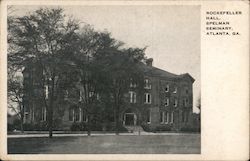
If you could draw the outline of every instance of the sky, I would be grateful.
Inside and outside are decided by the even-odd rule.
[[[142,48],[147,46],[146,55],[149,58],[153,58],[153,66],[177,74],[189,73],[195,80],[193,87],[194,98],[193,101],[194,106],[193,108],[194,112],[198,112],[198,109],[196,108],[197,100],[200,95],[201,82],[200,81],[200,21],[200,6],[180,6],[182,5],[174,6],[170,5],[160,6],[110,6],[106,5],[92,6],[71,6],[58,6],[64,9],[65,14],[93,26],[96,30],[101,31],[106,30],[110,32],[114,38],[125,43],[127,47],[138,47]],[[20,16],[25,15],[41,7],[42,6],[14,6],[15,10],[12,14]]]

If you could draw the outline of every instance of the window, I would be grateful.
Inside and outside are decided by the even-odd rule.
[[[130,99],[130,103],[136,103],[136,93],[132,91],[129,91]]]
[[[188,122],[189,117],[189,113],[187,111],[186,113],[186,117],[185,122]]]
[[[175,85],[173,93],[177,93],[177,87]]]
[[[151,89],[151,84],[149,80],[150,79],[145,79],[144,82],[145,86],[143,87],[146,89]]]
[[[74,112],[73,108],[70,108],[69,111],[69,121],[73,121]]]
[[[165,103],[165,107],[168,106],[169,106],[169,98],[166,98]]]
[[[151,122],[151,114],[149,109],[147,112],[147,123],[150,124]]]
[[[24,115],[24,123],[26,123],[27,118],[28,120],[29,113],[25,112]]]
[[[185,122],[185,113],[186,112],[182,111],[182,122]]]
[[[186,94],[190,93],[189,92],[188,89],[185,90]]]
[[[130,87],[134,88],[138,85],[132,80],[134,79],[130,79]]]
[[[169,122],[169,112],[166,112],[165,115],[165,123],[168,124]]]
[[[168,83],[165,89],[165,92],[169,92],[169,86]]]
[[[80,121],[81,109],[79,108],[74,107],[76,108],[69,108],[69,121]]]
[[[178,106],[178,100],[176,99],[174,99],[174,105],[173,103],[174,107],[176,107]]]
[[[182,122],[188,122],[189,117],[188,119],[189,116],[189,113],[187,111],[183,111],[182,114]]]
[[[164,118],[165,112],[160,112],[160,122],[163,123],[164,123],[165,119]]]
[[[87,122],[88,121],[86,111],[83,111],[82,116],[82,121]]]
[[[171,112],[171,123],[174,123],[174,112]]]
[[[145,96],[144,102],[147,104],[151,104],[151,94],[149,93],[145,93],[144,97]]]
[[[45,121],[47,120],[47,115],[46,117],[47,113],[46,107],[42,107],[42,113],[41,111],[42,115],[42,119],[40,120]]]
[[[169,112],[160,112],[160,123],[163,124],[163,123],[168,124],[169,122]],[[171,116],[171,121],[172,119],[172,114]]]
[[[90,91],[89,94],[89,98],[93,97],[94,96],[94,92]]]
[[[45,99],[48,99],[49,97],[49,86],[47,85],[45,85]]]
[[[68,100],[68,96],[69,94],[68,90],[65,90],[64,99],[67,100]]]
[[[100,100],[100,94],[98,92],[96,95],[96,99],[99,100]]]
[[[82,92],[83,91],[79,90],[79,101],[82,101]]]
[[[36,120],[35,119],[35,113],[33,108],[32,113],[32,121]]]
[[[74,121],[80,121],[80,109],[79,108],[75,108],[74,111]]]
[[[188,99],[186,97],[184,100],[184,106],[187,107],[188,105]]]

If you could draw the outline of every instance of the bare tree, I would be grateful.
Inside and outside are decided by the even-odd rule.
[[[18,76],[16,72],[12,71],[9,68],[8,73],[8,108],[15,112],[19,118],[20,120],[20,127],[22,134],[24,130],[23,128],[24,120],[24,101],[23,103],[24,90],[22,80],[23,79],[19,76]]]

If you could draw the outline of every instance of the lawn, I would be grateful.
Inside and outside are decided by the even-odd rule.
[[[8,138],[8,153],[11,154],[76,154],[200,154],[200,134],[191,134],[189,135],[159,135],[137,136],[136,135],[130,136],[90,136],[92,137],[84,136],[77,136],[59,137],[55,137],[51,139],[43,137],[41,138]]]

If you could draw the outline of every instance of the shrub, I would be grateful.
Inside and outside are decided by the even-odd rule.
[[[106,131],[116,131],[116,124],[113,122],[109,123],[106,125]],[[118,131],[121,132],[127,132],[128,130],[120,123],[118,126]]]
[[[149,132],[156,132],[167,131],[171,131],[172,130],[171,126],[167,125],[159,125],[155,127],[152,127],[148,124],[143,124],[141,125],[144,131]]]
[[[144,131],[149,132],[153,131],[151,130],[150,125],[146,124],[142,124],[141,127],[142,127]]]
[[[184,132],[200,132],[200,128],[197,128],[188,126],[187,127],[183,127],[179,130],[181,131]]]
[[[38,123],[33,125],[33,130],[40,131],[48,131],[49,130],[48,123],[45,121],[41,122]]]
[[[159,125],[161,126],[157,126],[155,130],[155,131],[159,132],[157,131],[171,131],[171,127],[166,125]]]
[[[9,124],[8,122],[7,127],[7,129],[9,132],[14,130],[15,129],[13,124]]]
[[[106,124],[106,126],[102,124],[100,124],[94,123],[96,124],[91,124],[90,127],[91,131],[103,131],[104,128],[106,132],[107,131],[114,131],[116,130],[115,125],[116,124],[112,123]],[[71,131],[87,131],[88,129],[88,124],[84,122],[74,122],[73,124],[72,122],[71,128],[70,126]],[[119,127],[119,131],[122,132],[127,132],[128,130],[120,124]]]
[[[70,126],[71,131],[87,131],[87,124],[83,122],[76,122],[72,123],[71,128]]]
[[[20,130],[21,128],[21,120],[20,119],[16,119],[13,121],[13,125],[14,127],[13,128],[17,130]]]
[[[92,132],[93,131],[102,131],[102,125],[100,124],[91,124],[90,128]]]
[[[80,125],[79,123],[74,123],[76,122],[72,123],[71,127],[70,128],[71,131],[80,131],[81,130]]]
[[[32,124],[26,123],[23,125],[23,129],[26,131],[30,131],[34,130],[34,125]]]

